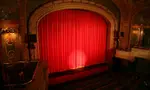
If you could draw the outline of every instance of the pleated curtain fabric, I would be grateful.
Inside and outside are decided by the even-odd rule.
[[[84,67],[96,64],[99,64],[104,62],[106,57],[106,43],[107,25],[103,17],[98,14],[94,12],[84,10],[72,9],[65,9],[67,10],[62,10],[53,12],[48,14],[43,18],[40,21],[38,25],[38,45],[40,53],[40,59],[43,60],[48,60],[49,73],[60,72],[72,69],[75,69]]]

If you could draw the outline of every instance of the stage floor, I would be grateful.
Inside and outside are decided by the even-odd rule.
[[[145,76],[142,74],[133,73],[132,71],[132,73],[126,72],[104,72],[106,73],[102,73],[88,77],[81,79],[68,82],[57,85],[51,86],[49,86],[49,90],[149,90],[147,85],[145,81],[144,80]]]

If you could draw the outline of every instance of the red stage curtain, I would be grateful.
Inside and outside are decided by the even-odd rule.
[[[42,18],[38,26],[38,35],[40,54],[40,59],[44,60],[48,60],[49,69],[49,73],[59,72],[67,70],[79,68],[96,64],[99,64],[104,62],[106,54],[106,39],[107,29],[106,31],[107,26],[105,21],[103,17],[96,13],[84,10],[69,9],[71,10],[66,10],[56,11],[49,14]]]

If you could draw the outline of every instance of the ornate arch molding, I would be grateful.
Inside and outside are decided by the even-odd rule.
[[[99,4],[97,4],[94,2],[89,1],[85,0],[57,0],[59,1],[49,2],[40,7],[34,12],[29,20],[29,33],[33,34],[37,34],[38,24],[41,19],[45,16],[50,13],[58,10],[69,9],[81,9],[95,12],[103,16],[106,20],[107,21],[110,23],[110,27],[108,31],[109,31],[110,35],[110,42],[108,46],[108,49],[110,49],[114,48],[114,31],[117,31],[118,29],[117,20],[113,14],[114,13],[111,13],[108,9],[103,6]]]

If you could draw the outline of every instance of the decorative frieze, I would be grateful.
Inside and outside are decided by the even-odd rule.
[[[48,7],[52,6],[53,2],[49,2],[51,3],[44,5],[45,8],[50,8]]]

